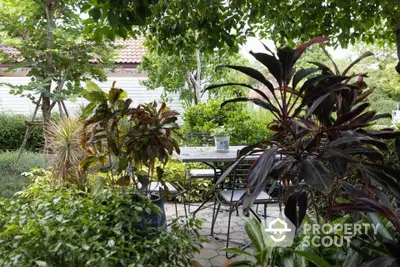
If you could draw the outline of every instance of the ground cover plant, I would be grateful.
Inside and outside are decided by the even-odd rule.
[[[152,202],[131,189],[115,189],[105,188],[88,192],[82,191],[73,186],[52,186],[51,172],[37,171],[34,175],[34,184],[19,194],[18,199],[10,200],[0,198],[0,211],[2,215],[0,219],[0,265],[5,266],[178,266],[188,266],[198,248],[198,231],[200,222],[196,220],[177,221],[172,227],[170,232],[163,229],[137,227],[147,225],[143,220],[143,213],[159,212]]]

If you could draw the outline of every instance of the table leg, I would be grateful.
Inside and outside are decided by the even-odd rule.
[[[215,184],[215,183],[219,177],[218,175],[221,173],[222,173],[222,169],[219,167],[217,162],[211,163],[205,162],[201,162],[204,164],[208,166],[214,170],[214,175],[213,184]],[[195,217],[196,213],[202,209],[205,205],[208,202],[214,197],[215,193],[213,191],[209,198],[206,199],[193,213],[193,217]],[[189,184],[190,189],[192,185],[192,181],[190,179]],[[189,207],[189,215],[190,213],[190,205]],[[220,171],[220,172],[218,171],[219,169]]]

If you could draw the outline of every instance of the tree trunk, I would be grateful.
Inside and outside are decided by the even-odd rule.
[[[194,87],[195,93],[194,91],[196,104],[200,103],[201,101],[201,97],[200,93],[201,89],[201,62],[200,51],[197,47],[196,52],[196,58],[197,66],[196,79]]]
[[[396,67],[396,71],[400,74],[400,24],[397,24],[396,27],[395,31],[396,35],[397,52],[397,54],[399,61]]]
[[[46,155],[50,153],[51,153],[50,145],[51,145],[49,140],[50,140],[48,133],[48,126],[51,120],[51,107],[50,98],[43,95],[42,94],[43,97],[41,111],[42,109],[43,120],[43,124],[44,144],[44,152]]]
[[[46,57],[47,70],[50,74],[52,72],[54,67],[53,64],[53,53],[51,50],[54,46],[54,30],[56,27],[54,20],[54,14],[59,1],[55,0],[46,0],[45,5],[45,10],[47,22],[47,27],[48,25],[47,32],[46,45],[48,49]],[[54,106],[51,102],[49,95],[51,91],[51,83],[43,89],[47,92],[42,94],[42,105],[43,125],[44,141],[45,139],[44,150],[45,154],[51,153],[50,149],[50,145],[48,133],[47,129],[49,124],[51,120],[51,111]],[[50,77],[42,77],[46,79]]]

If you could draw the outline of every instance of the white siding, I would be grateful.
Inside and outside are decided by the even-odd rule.
[[[8,86],[2,85],[0,88],[0,112],[6,112],[24,114],[28,115],[33,113],[35,107],[29,99],[25,97],[17,96],[12,95],[9,93],[10,89]],[[0,83],[9,83],[15,85],[27,85],[31,79],[27,77],[0,77]]]
[[[132,100],[134,105],[151,102],[155,100],[160,102],[160,97],[164,89],[150,90],[140,84],[140,81],[146,78],[134,77],[124,77],[110,77],[108,81],[103,83],[96,82],[104,91],[108,91],[111,87],[112,83],[116,81],[116,87],[124,89]],[[30,115],[34,113],[35,105],[30,100],[25,97],[16,96],[9,94],[9,87],[4,85],[0,87],[0,112],[6,112]],[[10,83],[16,85],[25,85],[29,83],[30,79],[29,77],[0,77],[0,83]],[[67,101],[65,103],[70,114],[75,114],[79,112],[81,106],[87,104],[87,101],[83,99],[79,99],[75,102]],[[179,94],[170,94],[168,95],[173,101],[167,104],[173,109],[176,110],[182,114],[183,110],[179,98]],[[55,107],[54,111],[58,111],[58,107]]]

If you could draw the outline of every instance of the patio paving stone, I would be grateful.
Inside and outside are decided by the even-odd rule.
[[[214,258],[210,259],[210,261],[213,267],[214,266],[220,266],[226,262],[227,260],[226,256],[225,258],[225,252],[224,255],[221,255]]]
[[[201,232],[201,236],[208,239],[210,243],[202,243],[202,248],[199,254],[193,259],[197,261],[204,267],[220,267],[223,263],[227,261],[224,250],[226,245],[228,218],[228,212],[221,209],[216,222],[214,230],[214,238],[210,234],[211,230],[212,212],[212,204],[210,207],[199,211],[196,215],[196,217],[204,220]],[[244,226],[246,217],[245,218],[242,214],[241,208],[239,208],[239,216],[234,212],[231,219],[231,240],[240,244],[231,243],[229,247],[240,247],[244,244],[249,244],[250,240],[245,232]],[[267,210],[268,217],[265,221],[266,224],[279,216],[279,208],[277,204],[269,204]],[[167,219],[175,218],[175,208],[173,203],[166,203],[165,206]],[[232,260],[245,260],[243,259],[253,260],[253,259],[243,255],[238,255]],[[178,204],[178,210],[179,216],[184,216],[184,209],[182,204]],[[253,253],[253,248],[249,247],[244,250]],[[194,211],[197,207],[195,205],[191,205],[191,211]],[[261,206],[259,211],[262,211]]]
[[[220,249],[225,247],[225,244],[222,242],[214,239],[210,239],[212,240],[209,240],[209,242],[206,242],[202,243],[203,248],[206,249],[216,249],[214,250]]]
[[[213,249],[203,248],[197,256],[196,258],[203,259],[211,259],[217,256],[219,256],[219,254],[216,249]]]

